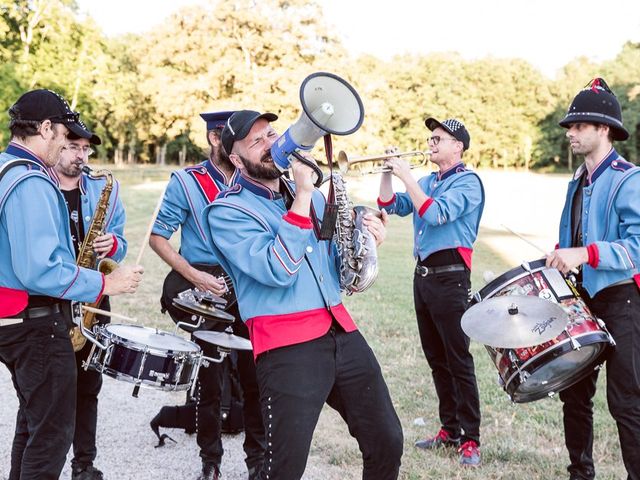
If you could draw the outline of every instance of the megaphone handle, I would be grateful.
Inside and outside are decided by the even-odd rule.
[[[321,186],[323,178],[323,174],[319,166],[315,163],[307,159],[301,155],[296,151],[291,153],[296,159],[313,169],[315,175],[314,184],[315,187],[318,188]]]

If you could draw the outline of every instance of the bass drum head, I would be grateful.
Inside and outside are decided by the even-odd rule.
[[[125,342],[158,351],[173,352],[187,352],[196,353],[200,351],[200,347],[195,343],[173,334],[152,328],[135,325],[111,324],[104,327],[110,335],[125,340]]]
[[[564,345],[560,345],[553,351],[549,352],[540,359],[535,358],[531,360],[531,365],[523,365],[522,370],[526,372],[532,367],[532,372],[524,382],[520,382],[520,375],[516,372],[506,389],[515,403],[524,403],[538,400],[565,389],[581,380],[593,371],[598,359],[604,351],[608,342],[593,343],[588,345],[583,345],[578,349],[573,349],[568,339]],[[542,364],[537,367],[534,363]]]

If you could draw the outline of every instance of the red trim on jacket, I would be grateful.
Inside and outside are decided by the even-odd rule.
[[[29,296],[27,291],[23,290],[14,289],[6,287],[0,287],[0,318],[9,318],[23,311],[28,306],[28,298]]]
[[[93,303],[99,304],[99,303],[102,299],[103,294],[105,286],[105,276],[103,273],[101,277],[102,281],[102,284],[101,289],[96,299]]]
[[[588,265],[595,269],[598,266],[599,262],[599,251],[597,245],[598,244],[592,243],[585,248],[587,248],[588,256]]]
[[[314,340],[324,335],[331,326],[333,318],[339,323],[346,332],[351,332],[358,329],[343,304],[332,307],[330,311],[325,308],[321,308],[288,314],[259,316],[251,318],[246,322],[253,348],[254,359],[264,352],[278,348]]]
[[[314,227],[309,216],[303,216],[290,211],[288,211],[282,218],[289,223],[304,229],[310,229]]]
[[[418,213],[421,218],[423,215],[433,202],[434,201],[433,198],[427,198],[427,199],[422,205],[420,208]]]
[[[117,250],[118,244],[118,240],[116,236],[114,235],[113,234],[114,243],[111,249],[107,254],[106,256],[108,257],[112,257],[115,253]]]
[[[377,199],[377,205],[380,207],[386,207],[391,205],[395,202],[396,198],[396,195],[395,192],[389,201],[383,201],[379,196]]]
[[[458,247],[457,250],[463,261],[469,270],[471,270],[472,265],[472,261],[473,249],[471,248],[462,247]]]

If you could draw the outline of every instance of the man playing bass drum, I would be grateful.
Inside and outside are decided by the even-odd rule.
[[[151,247],[172,269],[165,282],[161,302],[164,310],[168,310],[174,321],[189,319],[190,315],[175,308],[171,303],[174,297],[180,292],[193,287],[220,296],[224,294],[227,288],[222,278],[218,260],[206,242],[204,227],[200,218],[203,208],[214,200],[217,194],[235,184],[237,177],[237,172],[220,144],[220,133],[232,111],[200,114],[207,124],[207,140],[211,148],[210,158],[200,164],[173,172],[152,231],[149,243]],[[196,417],[197,439],[202,460],[202,471],[199,480],[219,479],[219,468],[223,452],[221,437],[221,420],[220,409],[223,373],[223,364],[212,363],[209,367],[201,369],[198,378]],[[238,351],[238,369],[244,397],[243,415],[244,419],[246,464],[251,478],[257,466],[262,465],[264,448],[264,433],[253,359],[251,351]],[[248,332],[234,304],[226,310],[237,319],[232,326],[234,334],[249,339]],[[181,242],[179,253],[170,245],[169,239],[179,227],[181,231]],[[215,349],[211,344],[195,339],[207,356],[217,356]],[[172,412],[165,407],[151,423],[164,423]],[[220,330],[226,326],[219,323],[206,322],[204,328]]]

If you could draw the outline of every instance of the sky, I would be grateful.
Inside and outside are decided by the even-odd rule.
[[[458,52],[466,59],[475,59],[490,56],[500,58],[524,58],[552,79],[560,68],[574,58],[585,56],[597,62],[613,58],[626,41],[640,42],[640,0],[438,0],[316,0],[323,6],[326,18],[349,51],[355,55],[367,53],[386,61],[398,53]],[[108,36],[129,32],[140,33],[146,31],[183,6],[195,4],[210,4],[212,0],[77,0],[81,10],[93,17]]]

